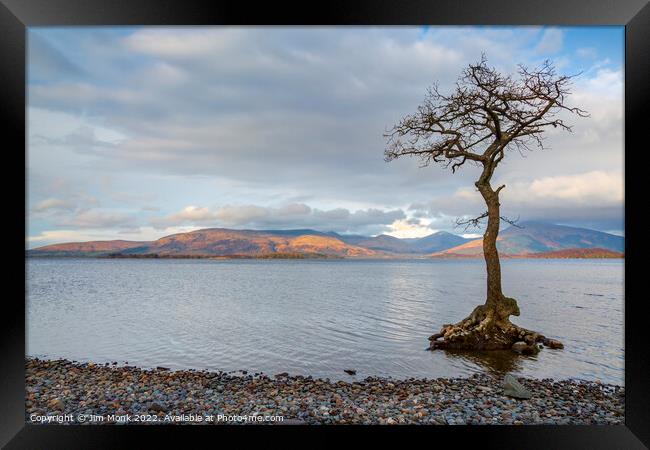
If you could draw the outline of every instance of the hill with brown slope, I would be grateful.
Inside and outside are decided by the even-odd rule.
[[[624,237],[588,229],[535,222],[522,222],[519,226],[507,228],[500,233],[497,240],[497,247],[502,257],[549,252],[561,250],[587,248],[598,248],[621,253],[624,249]],[[432,254],[431,256],[437,258],[482,257],[482,239],[477,239],[467,243],[438,252]]]
[[[346,244],[340,240],[330,236],[313,234],[300,234],[296,236],[284,233],[277,233],[262,231],[246,230],[206,229],[163,237],[143,248],[135,248],[123,253],[130,254],[154,253],[161,255],[175,255],[173,254],[216,256],[240,255],[261,256],[277,253],[288,254],[292,253],[307,254],[318,254],[343,257],[370,257],[377,256],[377,252],[357,246]]]
[[[99,255],[109,253],[119,252],[130,249],[147,245],[149,242],[118,240],[112,240],[108,241],[99,241],[77,242],[55,244],[37,248],[31,251],[38,255],[47,256],[54,256],[59,255],[66,256],[70,254],[76,254],[80,256],[86,256]]]
[[[482,257],[482,239],[476,239],[460,245],[455,247],[431,254],[432,257],[443,258],[449,257],[453,258],[472,257]],[[498,236],[498,240],[502,239]]]
[[[285,231],[261,231],[247,230],[205,229],[191,232],[174,234],[150,242],[104,241],[52,245],[31,250],[27,254],[31,256],[103,256],[140,257],[148,255],[158,255],[164,257],[180,256],[185,257],[219,257],[223,256],[252,257],[267,257],[271,255],[306,255],[340,257],[354,257],[369,258],[382,256],[380,252],[345,243],[338,239],[318,232],[307,230]]]

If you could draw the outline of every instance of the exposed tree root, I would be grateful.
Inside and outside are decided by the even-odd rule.
[[[475,308],[469,316],[456,324],[444,324],[439,333],[431,335],[429,350],[442,349],[475,350],[498,350],[511,349],[524,354],[533,354],[539,351],[538,343],[542,343],[551,348],[564,348],[559,341],[552,340],[537,332],[526,329],[513,324],[507,319],[511,315],[519,316],[519,310],[514,299],[503,297],[497,302],[488,302]],[[513,347],[514,343],[523,342],[527,345],[520,345]]]

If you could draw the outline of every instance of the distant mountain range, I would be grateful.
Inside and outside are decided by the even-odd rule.
[[[447,232],[441,231],[424,237],[418,238],[398,238],[384,234],[373,237],[354,235],[341,235],[334,233],[328,233],[346,243],[359,246],[377,251],[393,253],[410,254],[422,254],[433,253],[461,245],[470,240]]]
[[[442,231],[420,238],[401,239],[386,235],[372,237],[357,235],[343,235],[332,232],[326,233],[308,229],[294,230],[237,230],[214,228],[170,235],[154,241],[98,241],[55,244],[28,250],[27,256],[58,257],[172,258],[176,257],[273,258],[385,258],[408,257],[463,258],[481,257],[482,253],[482,239],[468,239]],[[534,222],[526,222],[517,227],[510,227],[500,233],[497,245],[503,256],[564,258],[577,257],[623,257],[624,238],[606,233],[585,229]]]
[[[497,247],[501,255],[524,255],[554,252],[561,250],[584,249],[601,249],[619,253],[624,253],[624,237],[588,229],[557,225],[539,222],[524,222],[516,226],[512,226],[502,231],[497,238]],[[431,256],[442,257],[482,256],[482,239],[476,239],[457,246],[436,252]],[[577,256],[582,252],[575,252]]]

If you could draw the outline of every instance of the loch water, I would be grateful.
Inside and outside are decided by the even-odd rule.
[[[511,321],[564,342],[564,350],[545,349],[535,356],[523,357],[507,352],[427,352],[428,337],[446,323],[457,322],[484,300],[485,284],[484,261],[478,260],[170,260],[110,259],[31,259],[27,261],[26,323],[28,356],[135,365],[146,367],[164,366],[174,369],[244,370],[272,375],[281,372],[325,378],[351,380],[374,376],[405,378],[462,377],[477,372],[509,373],[536,378],[600,380],[622,386],[624,378],[624,264],[623,260],[503,260],[502,265],[504,294],[517,299],[522,313]],[[343,369],[356,369],[356,378],[343,373]]]

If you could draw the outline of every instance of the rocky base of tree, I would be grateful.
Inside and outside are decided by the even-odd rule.
[[[429,350],[443,349],[464,350],[511,350],[521,354],[536,354],[544,346],[555,349],[563,349],[563,344],[556,340],[550,339],[537,332],[526,329],[513,324],[507,319],[511,315],[519,315],[519,310],[514,299],[503,297],[499,302],[493,303],[488,302],[484,305],[479,306],[466,318],[455,324],[444,324],[439,332],[429,337],[430,345]]]

